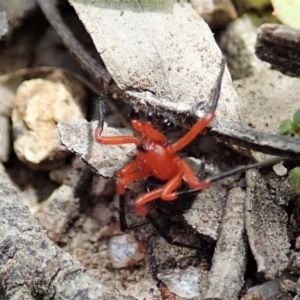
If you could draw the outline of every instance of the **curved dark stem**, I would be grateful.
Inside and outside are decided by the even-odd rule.
[[[105,106],[105,98],[107,97],[107,93],[105,90],[101,92],[98,98],[97,104],[98,116],[98,126],[97,126],[101,131],[102,132],[104,124],[104,120]]]
[[[226,60],[224,56],[222,56],[220,73],[219,74],[217,80],[216,85],[214,88],[214,92],[212,104],[209,110],[209,112],[215,112],[215,111],[217,107],[220,96],[221,86],[226,64]],[[200,104],[197,104],[196,107],[197,109],[197,106]]]
[[[214,93],[213,102],[210,111],[214,112],[215,111],[219,100],[221,88],[222,81],[225,68],[226,62],[226,60],[224,56],[222,56],[221,67],[221,68],[217,81]]]
[[[77,60],[81,63],[81,65],[91,76],[99,81],[101,79],[108,83],[111,81],[111,77],[106,68],[98,63],[82,46],[76,39],[72,33],[69,29],[65,24],[60,14],[55,5],[56,1],[52,0],[37,0],[38,3],[49,22],[56,31],[61,38],[63,42],[67,47],[75,56]]]

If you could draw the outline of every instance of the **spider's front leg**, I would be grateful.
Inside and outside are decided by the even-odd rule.
[[[111,145],[130,144],[139,144],[140,140],[139,138],[132,136],[102,136],[103,128],[98,126],[95,131],[95,139],[98,143],[106,145]]]
[[[124,231],[135,228],[144,224],[148,222],[149,221],[143,222],[142,222],[132,225],[128,225],[126,220],[125,207],[125,189],[128,184],[134,181],[142,179],[149,176],[149,171],[147,170],[138,170],[139,164],[139,162],[140,161],[136,160],[134,161],[123,168],[117,173],[118,178],[119,177],[118,181],[117,190],[119,197],[119,211],[120,227],[121,231]]]
[[[216,109],[220,96],[221,85],[224,72],[225,68],[225,59],[223,58],[222,57],[221,68],[217,81],[214,93],[212,104],[210,109],[206,116],[195,123],[187,133],[180,139],[176,142],[169,146],[169,150],[173,153],[175,153],[182,149],[186,146],[202,131],[212,122],[215,117],[215,113]]]
[[[99,100],[98,103],[98,123],[97,127],[95,131],[95,139],[97,143],[108,145],[130,144],[139,144],[140,140],[140,139],[133,136],[102,136],[104,125],[104,113],[105,109],[104,100],[103,100]],[[105,97],[106,92],[104,91],[100,98],[104,99]]]
[[[200,190],[204,189],[210,186],[212,181],[210,179],[206,179],[202,181],[199,181],[199,180],[195,175],[192,169],[191,168],[185,161],[181,160],[180,161],[181,168],[184,174],[185,179],[188,185],[192,188]]]
[[[167,139],[166,136],[154,128],[152,124],[153,115],[153,111],[148,111],[147,116],[147,122],[143,124],[139,121],[138,120],[138,112],[133,108],[130,115],[131,119],[131,124],[134,129],[138,132],[145,136],[148,136],[151,140],[156,141],[162,143],[162,144],[167,143]]]

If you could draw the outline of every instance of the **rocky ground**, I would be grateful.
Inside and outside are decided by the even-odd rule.
[[[143,111],[152,109],[173,120],[176,126],[166,134],[171,142],[181,137],[196,120],[204,115],[209,107],[222,60],[220,48],[227,58],[227,66],[222,81],[220,100],[214,122],[186,148],[179,155],[191,165],[198,178],[210,177],[239,166],[281,157],[299,159],[300,147],[296,137],[276,136],[281,120],[290,119],[299,106],[300,80],[299,56],[300,32],[280,25],[266,24],[258,29],[251,19],[227,0],[209,8],[198,1],[174,3],[139,4],[119,2],[62,1],[57,8],[52,1],[22,1],[22,6],[17,0],[8,2],[0,1],[0,158],[1,223],[0,230],[0,293],[4,299],[228,299],[297,299],[300,290],[299,197],[290,186],[287,179],[288,170],[279,163],[270,163],[260,170],[254,169],[217,181],[197,195],[193,206],[183,214],[176,215],[151,207],[156,218],[180,242],[195,245],[198,249],[171,246],[148,224],[124,233],[120,232],[115,173],[135,157],[134,145],[111,146],[96,144],[94,134],[97,123],[97,98],[107,90],[104,135],[132,135],[128,114],[132,105]],[[142,221],[133,208],[133,200],[144,191],[145,180],[130,185],[126,194],[128,222]],[[274,69],[269,63],[256,58],[255,49],[260,57],[272,63],[284,73]]]

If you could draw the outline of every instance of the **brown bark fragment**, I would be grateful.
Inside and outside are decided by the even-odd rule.
[[[300,44],[300,30],[293,29],[283,25],[273,24],[265,24],[260,26],[258,30],[258,35],[255,50],[257,55],[260,59],[268,62],[283,72],[287,72],[300,77],[300,54],[299,50]]]
[[[96,278],[87,273],[86,269],[77,262],[73,260],[71,256],[65,253],[52,242],[47,237],[38,223],[30,214],[27,208],[18,201],[18,196],[16,191],[6,174],[4,168],[0,165],[0,218],[1,222],[0,231],[0,276],[1,280],[0,289],[1,293],[8,299],[106,299],[114,299]]]
[[[209,277],[209,286],[206,294],[206,298],[231,299],[229,300],[237,299],[244,282],[244,274],[246,267],[246,261],[247,245],[244,228],[244,215],[245,217],[244,206],[245,192],[240,188],[235,188],[230,191],[226,206],[220,233],[214,255],[212,268]]]

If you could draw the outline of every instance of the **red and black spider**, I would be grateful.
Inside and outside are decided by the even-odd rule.
[[[205,117],[196,122],[186,134],[180,139],[174,143],[170,144],[166,136],[154,128],[152,124],[152,113],[147,114],[147,120],[144,124],[137,120],[138,116],[136,111],[131,112],[131,122],[132,126],[137,132],[141,134],[140,138],[132,136],[102,136],[104,120],[103,113],[103,107],[99,104],[99,121],[98,126],[95,132],[95,138],[98,143],[107,145],[136,144],[137,154],[135,160],[124,167],[117,173],[118,180],[117,191],[119,195],[120,209],[120,225],[122,232],[136,227],[144,223],[128,226],[126,220],[124,205],[125,193],[125,189],[128,184],[134,181],[150,177],[152,188],[147,192],[139,196],[135,201],[134,205],[137,212],[148,219],[164,239],[169,243],[173,245],[198,249],[198,247],[174,241],[156,221],[145,206],[152,201],[159,199],[168,202],[176,201],[180,198],[194,195],[203,189],[207,188],[213,182],[221,179],[249,169],[271,164],[274,160],[261,163],[256,163],[245,166],[241,166],[221,174],[206,179],[202,181],[197,178],[189,165],[178,156],[176,153],[186,146],[202,131],[211,123],[214,118],[217,105],[219,99],[222,80],[225,68],[225,59],[222,59],[221,68],[215,89],[211,107]],[[185,192],[178,192],[178,188],[182,185],[183,179],[192,190]]]

